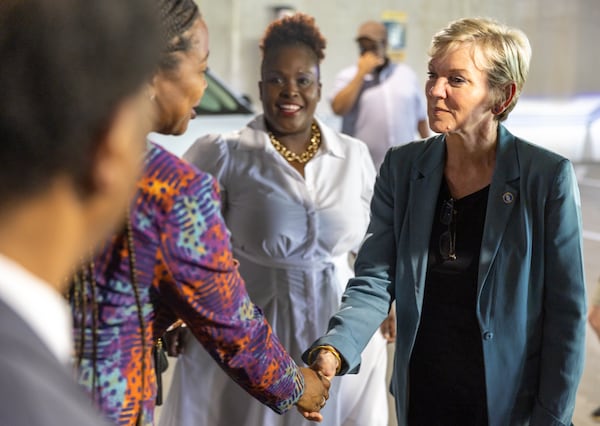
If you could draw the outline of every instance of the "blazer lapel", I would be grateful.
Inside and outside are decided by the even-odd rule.
[[[412,268],[417,306],[420,314],[423,300],[428,257],[430,236],[444,167],[445,155],[445,143],[443,135],[429,141],[422,154],[416,159],[415,164],[411,172],[411,178],[408,202],[408,217],[407,224],[409,231],[409,254]]]
[[[478,286],[478,297],[480,294],[489,274],[491,266],[497,253],[507,227],[510,216],[519,199],[519,189],[520,171],[514,136],[507,131],[501,124],[498,133],[498,144],[496,160],[496,169],[490,187],[479,263]]]

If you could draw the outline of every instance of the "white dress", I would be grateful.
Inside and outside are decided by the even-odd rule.
[[[240,131],[231,134],[206,136],[198,140],[184,156],[188,161],[216,176],[221,186],[225,220],[231,232],[234,256],[240,261],[240,273],[245,280],[249,295],[257,306],[261,307],[283,345],[300,366],[301,355],[313,341],[325,333],[330,316],[337,311],[346,282],[352,274],[349,262],[349,253],[357,250],[365,234],[369,220],[369,207],[375,176],[375,170],[366,145],[357,140],[335,132],[318,121],[323,141],[318,153],[306,164],[304,178],[273,148],[264,129],[264,119],[260,115]],[[194,338],[189,337],[176,365],[169,394],[161,411],[159,426],[314,426],[293,409],[281,417],[248,395],[223,373]],[[325,426],[387,426],[386,342],[378,331],[364,351],[360,373],[334,379],[327,405],[322,412]]]

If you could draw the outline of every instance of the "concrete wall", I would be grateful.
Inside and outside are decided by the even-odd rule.
[[[600,1],[593,0],[390,0],[347,1],[337,0],[286,0],[282,3],[271,0],[197,0],[207,21],[211,37],[210,67],[237,90],[250,96],[259,108],[257,84],[259,77],[260,54],[258,44],[264,30],[274,16],[273,7],[277,5],[288,5],[314,16],[328,42],[325,59],[322,66],[322,81],[326,98],[336,72],[356,60],[357,50],[353,40],[356,29],[361,22],[368,19],[379,19],[384,10],[395,10],[407,13],[407,44],[405,61],[414,68],[425,82],[427,58],[426,52],[432,35],[451,20],[466,16],[489,16],[522,29],[528,34],[533,48],[531,72],[525,87],[525,96],[563,96],[600,91],[600,79],[596,74],[600,67],[600,57],[597,46],[600,42]],[[320,112],[328,110],[327,102],[321,101]]]

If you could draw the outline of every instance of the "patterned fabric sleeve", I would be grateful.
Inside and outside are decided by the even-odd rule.
[[[200,174],[188,182],[174,199],[174,204],[168,213],[160,236],[161,240],[154,275],[162,302],[167,304],[188,326],[191,331],[228,375],[257,399],[279,413],[287,412],[301,396],[304,386],[303,377],[297,366],[281,345],[259,308],[251,302],[237,268],[237,262],[233,259],[229,240],[230,236],[220,212],[220,202],[216,181],[207,174]]]

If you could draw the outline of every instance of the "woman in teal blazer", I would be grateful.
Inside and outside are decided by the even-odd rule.
[[[434,36],[426,88],[430,127],[440,135],[389,150],[380,170],[371,207],[371,223],[355,265],[356,277],[349,281],[340,311],[331,319],[328,332],[304,354],[305,360],[328,377],[359,370],[361,350],[386,316],[392,302],[396,300],[397,334],[392,390],[395,397],[399,425],[571,425],[577,387],[583,368],[586,301],[583,266],[580,203],[575,175],[569,160],[515,137],[500,123],[514,107],[529,67],[530,47],[524,33],[485,19],[464,19],[454,22]]]

